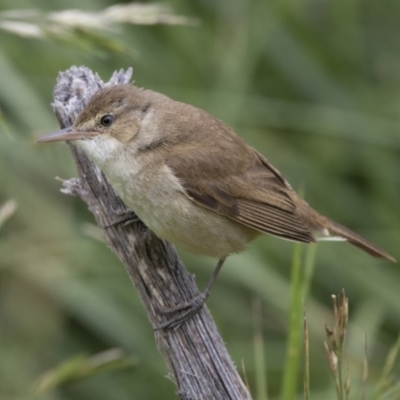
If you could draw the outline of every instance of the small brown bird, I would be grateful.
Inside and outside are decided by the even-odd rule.
[[[263,232],[290,240],[307,243],[311,243],[317,240],[345,240],[374,256],[396,261],[393,257],[350,230],[318,213],[299,197],[280,173],[268,160],[247,144],[225,124],[199,108],[173,100],[162,94],[125,84],[99,89],[78,117],[73,127],[49,134],[39,139],[39,143],[74,140],[102,170],[115,190],[129,208],[158,236],[191,252],[219,258],[219,262],[204,295],[204,300],[227,255],[244,251],[248,242]]]

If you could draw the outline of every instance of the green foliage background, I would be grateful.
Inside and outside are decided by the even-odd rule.
[[[218,0],[175,1],[169,3],[176,14],[198,19],[199,25],[118,26],[111,31],[88,32],[82,29],[69,38],[50,34],[43,39],[27,38],[0,30],[0,204],[12,199],[17,203],[17,210],[0,228],[0,399],[5,400],[21,398],[106,400],[144,399],[163,400],[176,398],[174,385],[166,378],[167,371],[156,349],[151,327],[123,268],[103,242],[84,203],[59,192],[60,184],[54,177],[68,178],[77,174],[66,144],[39,146],[34,143],[40,135],[59,128],[49,106],[57,73],[74,65],[86,65],[107,80],[114,70],[133,66],[135,83],[205,109],[235,128],[237,132],[260,151],[286,176],[295,188],[303,188],[308,201],[319,210],[372,240],[400,259],[400,3],[396,0]],[[310,295],[305,304],[310,332],[311,399],[335,399],[335,393],[323,346],[325,321],[332,321],[331,295],[345,288],[351,304],[347,348],[354,398],[361,398],[358,392],[364,352],[364,333],[368,339],[370,393],[400,329],[400,265],[374,259],[343,243],[319,244]],[[255,298],[262,303],[256,314],[262,324],[264,362],[267,366],[269,398],[279,398],[284,367],[290,297],[290,269],[293,244],[262,236],[243,254],[229,258],[207,304],[242,375],[243,367],[253,394],[258,386],[253,344],[255,331],[252,313]],[[61,1],[35,0],[0,0],[0,10],[35,8],[45,11],[63,10],[68,5]],[[92,356],[117,347],[127,354],[108,372],[87,371],[94,366]],[[203,288],[216,261],[182,254],[184,260]],[[97,12],[114,2],[94,0],[90,2],[69,1],[68,7]],[[70,383],[58,385],[48,372],[61,375],[70,367]],[[399,365],[395,365],[394,381],[398,383]]]

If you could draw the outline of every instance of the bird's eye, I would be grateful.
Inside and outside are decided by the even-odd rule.
[[[113,115],[109,115],[107,114],[102,117],[100,121],[101,125],[105,126],[106,127],[110,126],[113,122],[114,121],[114,117]]]

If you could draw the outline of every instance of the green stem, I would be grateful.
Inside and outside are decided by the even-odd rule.
[[[300,353],[300,341],[302,329],[302,298],[301,259],[302,246],[297,242],[294,247],[291,276],[291,297],[290,314],[289,333],[283,380],[281,392],[282,396],[281,395],[282,400],[293,400],[295,397],[297,389]]]

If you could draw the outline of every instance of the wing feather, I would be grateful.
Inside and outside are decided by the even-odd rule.
[[[315,240],[308,225],[299,214],[294,200],[296,196],[292,188],[279,172],[261,155],[249,146],[228,127],[220,121],[209,116],[197,109],[189,108],[192,116],[190,126],[187,119],[181,119],[182,126],[179,132],[187,132],[179,136],[179,142],[174,142],[174,152],[166,156],[167,165],[180,181],[187,196],[199,205],[219,214],[223,215],[260,232],[267,233],[291,240],[309,243]],[[204,125],[205,117],[208,123]]]
[[[238,214],[233,219],[257,230],[291,240],[293,240],[307,243],[316,242],[310,231],[305,225],[303,221],[296,214],[281,210],[266,204],[259,204],[261,203],[240,199],[238,201]]]

